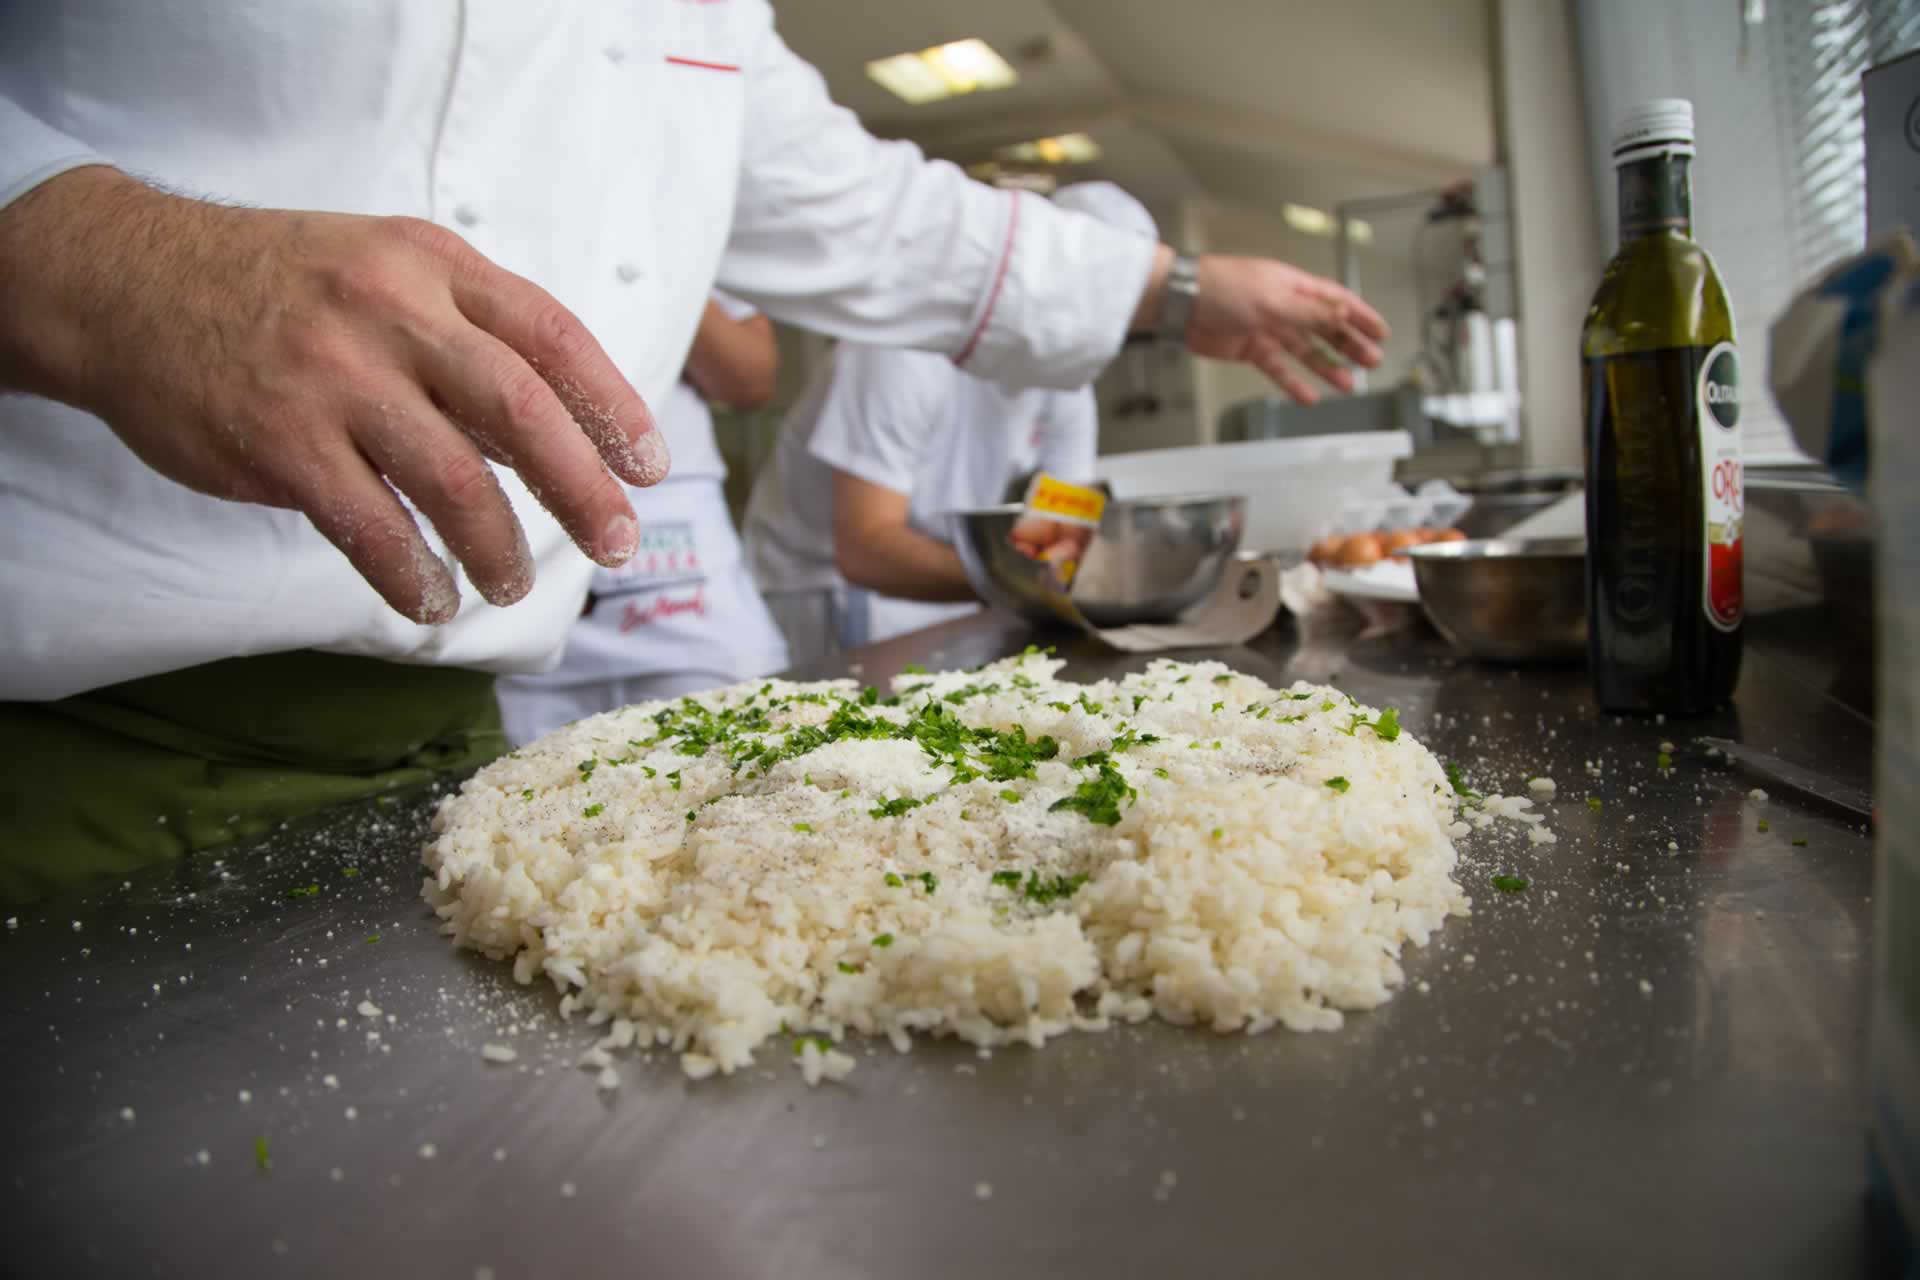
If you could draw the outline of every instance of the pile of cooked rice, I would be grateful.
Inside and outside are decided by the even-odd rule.
[[[899,677],[889,698],[849,683],[754,682],[675,702],[637,705],[573,724],[479,771],[436,815],[424,893],[457,943],[512,962],[520,982],[545,975],[563,992],[562,1007],[614,1025],[610,1042],[671,1045],[692,1077],[742,1068],[771,1036],[813,1081],[852,1069],[838,1046],[845,1034],[884,1035],[905,1051],[914,1032],[955,1035],[981,1046],[1026,1042],[1152,1015],[1227,1031],[1336,1029],[1344,1011],[1381,1005],[1402,981],[1401,945],[1421,945],[1468,902],[1454,879],[1455,794],[1439,762],[1384,712],[1317,685],[1279,690],[1216,663],[1155,662],[1145,673],[1085,686],[1056,679],[1061,663],[1034,651],[974,671]]]

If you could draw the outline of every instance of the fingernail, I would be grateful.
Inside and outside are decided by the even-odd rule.
[[[421,625],[442,625],[451,621],[457,615],[460,603],[459,591],[451,567],[422,542],[415,549],[415,567],[421,586],[417,620]]]
[[[633,440],[633,452],[636,477],[633,482],[643,487],[653,486],[666,478],[671,466],[670,452],[663,435],[656,429],[650,427]]]
[[[600,563],[609,567],[622,565],[631,558],[637,548],[638,538],[638,527],[634,517],[623,514],[613,518],[606,526],[601,541]]]

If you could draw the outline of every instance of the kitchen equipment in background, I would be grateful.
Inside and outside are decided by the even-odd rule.
[[[1473,180],[1445,188],[1351,201],[1337,206],[1332,217],[1338,276],[1347,287],[1363,294],[1357,249],[1360,229],[1373,227],[1366,219],[1401,211],[1423,214],[1412,238],[1413,279],[1420,318],[1419,351],[1404,380],[1421,391],[1420,412],[1427,424],[1418,437],[1422,447],[1444,436],[1443,427],[1469,434],[1484,447],[1517,444],[1520,437],[1520,396],[1513,239],[1505,168],[1493,167],[1480,171]],[[1357,372],[1357,387],[1367,387],[1365,371]]]
[[[1456,478],[1452,482],[1456,489],[1473,499],[1473,505],[1457,524],[1471,539],[1490,538],[1504,534],[1516,524],[1567,496],[1583,490],[1583,473],[1578,470],[1540,468],[1489,472],[1477,476]]]
[[[1088,623],[1101,628],[1172,620],[1213,592],[1240,544],[1246,519],[1246,500],[1240,496],[1214,494],[1111,501],[1068,591],[1073,610],[1062,610],[1048,564],[1026,557],[1011,545],[1008,534],[1026,509],[1017,504],[952,515],[954,544],[975,591],[989,603],[1040,624]]]
[[[1095,471],[1117,499],[1126,502],[1196,493],[1229,492],[1246,495],[1246,524],[1242,544],[1251,550],[1285,555],[1302,553],[1338,516],[1344,496],[1353,490],[1377,490],[1390,483],[1395,463],[1412,454],[1412,440],[1406,432],[1359,431],[1309,437],[1166,449],[1102,456]]]
[[[1326,399],[1309,406],[1274,395],[1240,402],[1221,412],[1217,422],[1217,439],[1224,444],[1367,431],[1408,431],[1418,443],[1431,435],[1431,425],[1421,407],[1421,390],[1410,382],[1391,389]]]
[[[1475,658],[1506,663],[1576,662],[1586,654],[1585,545],[1584,539],[1490,540],[1430,544],[1408,549],[1423,608],[1438,631],[1459,650]]]

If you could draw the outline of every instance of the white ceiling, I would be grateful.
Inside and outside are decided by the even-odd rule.
[[[1428,188],[1464,178],[1494,160],[1493,73],[1488,0],[1030,0],[775,0],[780,30],[791,46],[823,72],[835,97],[881,135],[910,138],[937,155],[965,162],[987,158],[998,146],[1077,128],[1092,134],[1106,152],[1095,165],[1063,171],[1062,180],[1108,177],[1155,204],[1191,197],[1271,211],[1286,201],[1328,208],[1342,200]],[[865,78],[866,60],[969,36],[983,37],[1014,64],[1022,79],[1013,89],[913,107],[900,102]]]

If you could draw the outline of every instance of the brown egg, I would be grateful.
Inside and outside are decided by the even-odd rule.
[[[1467,541],[1467,536],[1463,531],[1457,528],[1448,528],[1435,531],[1433,542],[1450,542]]]
[[[1424,545],[1438,540],[1440,530],[1432,527],[1422,527],[1413,531],[1418,536],[1420,544]]]
[[[1341,547],[1336,564],[1346,568],[1359,568],[1376,563],[1385,556],[1385,549],[1379,535],[1363,533],[1350,536]]]
[[[1321,565],[1335,563],[1346,539],[1341,535],[1328,535],[1315,542],[1308,552],[1308,560],[1317,565]]]
[[[1404,553],[1408,547],[1420,545],[1424,541],[1418,530],[1396,530],[1385,535],[1382,542],[1386,554],[1397,560],[1405,561],[1407,558]]]

